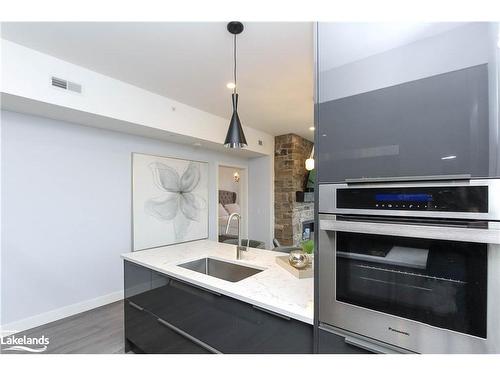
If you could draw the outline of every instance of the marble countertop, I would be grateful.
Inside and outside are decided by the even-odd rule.
[[[236,260],[236,246],[208,240],[201,240],[180,244],[123,254],[121,258],[170,276],[269,310],[313,325],[313,278],[298,279],[275,263],[275,257],[286,255],[278,252],[251,248],[246,252],[242,252],[241,260]],[[204,257],[210,257],[262,269],[263,271],[238,282],[230,282],[180,267],[177,265]]]

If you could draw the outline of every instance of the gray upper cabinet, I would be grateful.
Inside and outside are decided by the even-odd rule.
[[[315,121],[316,127],[317,180],[321,183],[337,183],[355,179],[392,179],[465,175],[475,178],[500,177],[499,95],[500,55],[498,51],[498,24],[485,22],[405,24],[391,25],[384,23],[321,23],[317,25]]]
[[[318,182],[341,182],[347,179],[365,178],[451,175],[464,174],[474,177],[489,177],[489,166],[488,75],[487,64],[477,66],[438,75],[360,94],[320,103],[319,108],[319,159]]]

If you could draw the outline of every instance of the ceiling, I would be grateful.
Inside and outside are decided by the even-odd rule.
[[[96,23],[92,22],[25,22],[21,23],[2,23],[2,37],[6,39],[148,90],[211,113],[227,118],[231,115],[230,90],[226,88],[226,83],[232,81],[232,36],[226,31],[226,22],[160,23],[113,22]],[[239,114],[243,124],[276,135],[293,132],[312,140],[313,134],[308,128],[313,125],[313,23],[245,23],[245,31],[238,36],[238,70]]]

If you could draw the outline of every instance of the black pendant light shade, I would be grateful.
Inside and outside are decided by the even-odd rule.
[[[236,85],[232,95],[232,107],[233,111],[229,126],[225,140],[224,146],[230,148],[242,148],[248,145],[244,134],[240,119],[239,118],[237,110],[238,102],[238,95],[236,91]],[[241,22],[234,21],[227,24],[227,28],[230,33],[234,35],[234,81],[235,86],[236,84],[236,35],[241,33],[244,28]]]
[[[224,143],[225,147],[234,148],[241,148],[247,146],[247,143],[242,127],[237,111],[238,99],[238,93],[233,93],[232,95],[233,111],[228,130],[225,141]]]

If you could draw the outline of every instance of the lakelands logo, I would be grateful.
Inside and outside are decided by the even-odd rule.
[[[15,336],[14,334],[7,336],[0,335],[1,352],[12,351],[24,351],[34,353],[40,353],[46,351],[49,344],[49,339],[43,335],[39,337],[29,337],[25,335],[21,336]]]

